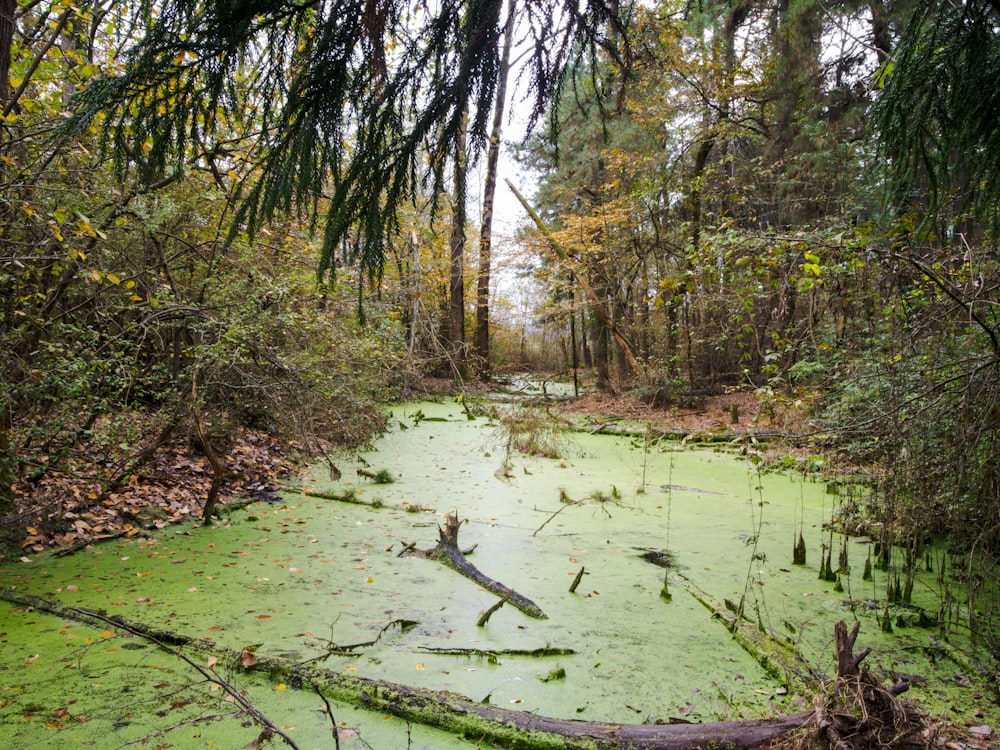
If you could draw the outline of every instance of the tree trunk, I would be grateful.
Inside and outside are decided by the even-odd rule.
[[[17,0],[0,0],[0,112],[6,107],[10,94],[9,74],[12,52],[13,38],[15,27],[15,14],[17,7]]]
[[[473,349],[478,376],[483,380],[489,380],[491,376],[490,345],[490,294],[493,216],[502,126],[510,64],[510,60],[516,8],[515,0],[510,0],[508,4],[508,14],[505,30],[487,160],[483,202],[482,225],[480,235],[477,289],[476,326]]]
[[[9,412],[5,403],[0,402],[0,518],[13,508],[13,491],[15,458],[10,446],[9,432],[11,427]]]
[[[464,298],[464,269],[467,179],[467,121],[468,117],[467,112],[462,115],[462,123],[456,147],[454,170],[454,190],[450,247],[449,343],[459,377],[464,377],[465,344],[464,327],[465,321]]]

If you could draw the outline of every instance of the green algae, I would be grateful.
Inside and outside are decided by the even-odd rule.
[[[795,712],[810,699],[806,688],[750,656],[731,631],[680,585],[680,576],[715,599],[737,601],[752,625],[796,648],[820,673],[833,673],[832,626],[838,619],[861,619],[863,643],[875,649],[868,662],[877,670],[925,677],[911,692],[933,710],[961,719],[979,705],[956,685],[954,662],[927,658],[944,636],[915,626],[919,613],[940,610],[935,574],[920,574],[909,605],[891,608],[906,626],[884,635],[878,624],[893,571],[872,570],[872,580],[862,580],[860,566],[871,546],[867,539],[846,540],[856,571],[841,573],[843,594],[817,576],[837,499],[800,474],[767,474],[730,452],[583,432],[559,437],[559,459],[505,452],[504,430],[485,416],[471,420],[462,404],[424,403],[395,410],[397,428],[362,456],[347,455],[338,460],[344,479],[331,481],[320,472],[303,480],[304,493],[286,493],[281,504],[258,504],[210,527],[173,527],[148,538],[121,539],[62,559],[43,556],[5,569],[4,585],[109,612],[228,646],[295,661],[320,660],[329,668],[555,717],[634,723],[678,717],[702,721]],[[470,559],[481,571],[537,601],[550,618],[537,622],[508,607],[495,613],[484,628],[475,626],[480,613],[498,601],[494,595],[428,560],[397,556],[407,544],[431,548],[446,513],[454,511],[464,520],[461,543],[478,545]],[[316,696],[304,691],[282,691],[254,677],[251,693],[264,696],[261,708],[285,716],[305,745],[328,746],[330,725]],[[25,698],[56,711],[69,689],[53,676],[42,682],[11,681],[47,698]],[[132,681],[135,691],[150,681],[142,664],[101,652],[99,659]],[[4,645],[43,643],[38,624],[13,627],[5,609]],[[20,699],[0,709],[0,739],[33,723],[21,719],[26,703]],[[550,680],[553,663],[516,654],[545,647],[576,652],[559,658],[564,677]],[[341,705],[333,713],[365,717],[364,738],[399,723]],[[206,746],[209,728],[198,726],[170,732],[174,746]],[[383,467],[397,481],[379,486],[353,479],[364,465]],[[240,746],[228,735],[240,722],[219,721],[218,746]],[[812,565],[791,565],[801,531]],[[640,557],[648,549],[670,553],[667,570]],[[172,725],[182,715],[175,710],[134,732]],[[951,632],[948,648],[960,660],[966,652],[961,632]],[[153,692],[143,710],[144,720],[164,709]],[[184,685],[193,678],[178,665],[169,682]],[[30,672],[19,653],[4,672]],[[374,637],[399,618],[417,624]],[[493,661],[463,654],[463,649],[502,654]],[[567,590],[582,567],[586,572],[575,595]],[[194,701],[184,709],[210,713],[211,706]],[[116,706],[113,696],[94,691],[92,698]],[[337,647],[372,642],[346,655]],[[238,728],[248,743],[256,730]],[[448,747],[436,734],[429,747]],[[673,594],[664,601],[665,575]],[[347,495],[366,504],[338,502]]]

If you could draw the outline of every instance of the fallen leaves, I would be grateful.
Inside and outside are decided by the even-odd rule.
[[[172,524],[199,517],[212,480],[212,472],[206,458],[194,452],[186,440],[180,439],[159,450],[150,461],[120,484],[112,487],[117,472],[134,451],[129,450],[100,464],[89,459],[98,452],[84,440],[74,446],[74,456],[66,464],[78,467],[76,471],[49,473],[36,482],[23,481],[15,485],[16,512],[30,520],[20,545],[26,551],[41,552],[51,548],[82,546],[94,541],[141,534],[146,529],[163,529]],[[229,476],[222,489],[220,504],[240,493],[270,491],[280,478],[293,470],[281,457],[279,443],[262,433],[241,429],[232,434],[226,457]],[[139,443],[143,443],[163,427],[153,415],[122,415],[130,423]],[[53,514],[45,509],[58,506],[60,512]],[[20,557],[22,562],[31,562],[31,557]]]

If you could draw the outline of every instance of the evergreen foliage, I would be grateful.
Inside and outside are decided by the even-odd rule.
[[[131,46],[123,73],[96,80],[76,101],[75,114],[63,132],[71,136],[100,115],[106,117],[105,145],[113,148],[121,171],[134,165],[151,181],[183,168],[193,152],[209,151],[224,168],[227,154],[224,142],[235,131],[258,142],[252,158],[257,169],[247,180],[232,232],[246,229],[252,237],[267,221],[296,209],[325,224],[320,276],[334,270],[338,248],[373,278],[381,273],[387,241],[398,230],[397,208],[420,187],[442,188],[447,161],[455,152],[464,111],[470,106],[469,139],[474,151],[485,145],[500,63],[499,42],[503,27],[502,0],[445,0],[432,6],[420,3],[382,3],[365,0],[290,2],[283,0],[170,0],[160,3],[145,1],[136,15],[143,36]],[[524,9],[531,50],[530,77],[537,115],[559,84],[561,73],[583,44],[610,44],[603,29],[618,27],[614,5],[600,0],[528,0]]]
[[[994,230],[998,227],[1000,194],[1000,91],[1000,4],[991,0],[969,0],[957,3],[923,0],[916,7],[891,61],[884,67],[881,78],[883,88],[874,112],[884,156],[889,160],[894,208],[899,211],[920,208],[930,216],[945,217],[942,211],[954,215],[972,209],[981,217],[989,216]]]

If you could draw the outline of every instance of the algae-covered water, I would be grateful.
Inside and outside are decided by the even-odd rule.
[[[921,575],[910,607],[893,610],[894,634],[882,634],[877,619],[886,590],[885,573],[861,581],[868,540],[847,543],[852,574],[841,577],[845,592],[818,578],[820,551],[836,498],[802,474],[760,473],[753,463],[721,449],[577,432],[559,435],[555,459],[506,452],[508,433],[487,417],[470,418],[460,403],[427,403],[397,407],[390,431],[369,450],[339,457],[340,480],[331,480],[325,468],[303,478],[307,492],[332,496],[351,493],[366,506],[287,491],[278,503],[257,503],[208,528],[193,525],[101,545],[64,558],[41,556],[5,568],[3,585],[257,653],[300,661],[317,658],[329,669],[464,695],[494,705],[558,717],[629,723],[757,717],[800,710],[811,697],[796,694],[754,660],[683,584],[743,606],[746,617],[797,646],[818,672],[833,673],[832,623],[861,619],[861,644],[874,647],[869,663],[892,681],[896,673],[919,677],[910,694],[954,721],[978,721],[987,698],[961,656],[961,633],[946,647],[940,630],[915,627],[918,606],[936,614],[940,588],[931,572]],[[192,668],[140,640],[0,604],[0,747],[123,747],[145,740],[148,747],[245,747],[260,731]],[[475,747],[477,743],[342,704],[328,707],[318,695],[251,674],[224,674],[303,748],[332,747],[332,724],[339,724],[341,747]],[[431,559],[398,555],[407,544],[432,549],[444,516],[452,511],[462,519],[459,546],[477,546],[468,559],[485,573],[536,602],[548,619],[532,619],[508,604],[477,627],[479,617],[498,597]],[[808,545],[807,566],[791,566],[792,546],[801,528]],[[647,553],[669,553],[665,598],[664,569],[642,558]],[[393,484],[374,484],[359,471],[391,473]],[[516,654],[545,648],[563,650],[559,656]],[[582,567],[586,572],[574,594],[568,589]]]

